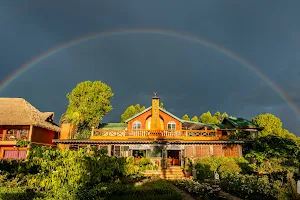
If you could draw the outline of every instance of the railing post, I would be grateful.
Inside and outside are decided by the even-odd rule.
[[[92,136],[94,136],[94,127],[92,127],[91,137]]]

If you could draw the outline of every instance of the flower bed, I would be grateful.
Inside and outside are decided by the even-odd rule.
[[[235,176],[228,177],[224,179],[221,179],[220,185],[223,190],[228,192],[231,194],[235,195],[244,199],[253,199],[257,200],[258,199],[263,200],[282,199],[280,200],[287,199],[291,199],[291,190],[287,183],[279,180],[271,180],[266,176],[261,177],[250,175],[239,175]]]
[[[195,197],[201,199],[221,199],[219,196],[219,192],[221,191],[220,187],[217,185],[211,185],[207,183],[201,183],[191,180],[173,180],[172,183],[183,190]]]

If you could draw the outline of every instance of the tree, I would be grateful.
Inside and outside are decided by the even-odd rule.
[[[222,113],[220,122],[222,122],[224,119],[229,117],[227,113],[225,112],[223,113]]]
[[[141,112],[144,110],[145,110],[145,106],[140,107],[140,104],[136,104],[135,106],[133,105],[130,106],[126,108],[126,109],[122,115],[121,116],[121,123],[125,122],[128,119]]]
[[[160,102],[159,107],[163,109],[165,109],[164,104],[163,102]]]
[[[185,120],[190,121],[190,119],[186,113],[185,115],[183,115],[182,119]]]
[[[110,100],[114,95],[110,87],[106,84],[100,81],[95,81],[93,82],[89,81],[85,81],[78,84],[72,91],[72,92],[67,94],[67,98],[69,99],[69,104],[66,112],[63,117],[62,121],[68,120],[72,123],[77,126],[77,129],[79,133],[84,130],[86,134],[92,127],[97,127],[107,113],[112,110],[112,106]]]
[[[208,110],[207,112],[202,114],[199,118],[199,121],[203,123],[219,123],[219,121],[216,117],[212,116],[210,112]]]
[[[274,135],[268,135],[260,137],[254,142],[250,152],[246,154],[246,158],[255,158],[257,162],[257,166],[258,171],[262,171],[275,172],[286,170],[287,166],[291,166],[298,167],[299,163],[300,155],[300,148],[297,144],[295,140]]]
[[[221,117],[221,113],[218,111],[214,114],[214,118],[219,119],[217,120],[222,121]]]
[[[253,123],[255,123],[264,128],[264,130],[260,131],[259,136],[276,135],[280,136],[283,133],[282,124],[281,120],[272,114],[268,113],[264,113],[266,114],[261,114],[257,116],[252,119]]]
[[[198,118],[199,117],[195,116],[191,119],[191,121],[198,122],[199,122]]]

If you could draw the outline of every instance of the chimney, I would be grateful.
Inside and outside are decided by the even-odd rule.
[[[160,128],[159,107],[159,99],[160,99],[156,94],[158,93],[154,92],[154,96],[152,98],[152,111],[151,126],[151,130],[159,130]]]

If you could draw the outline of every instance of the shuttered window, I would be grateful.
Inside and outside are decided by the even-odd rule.
[[[3,158],[6,159],[25,159],[26,157],[26,151],[24,150],[4,150],[4,153]]]
[[[193,156],[193,147],[191,146],[185,146],[185,151],[186,157],[191,158],[189,157]]]
[[[213,156],[216,157],[221,157],[222,155],[222,146],[213,146]]]

